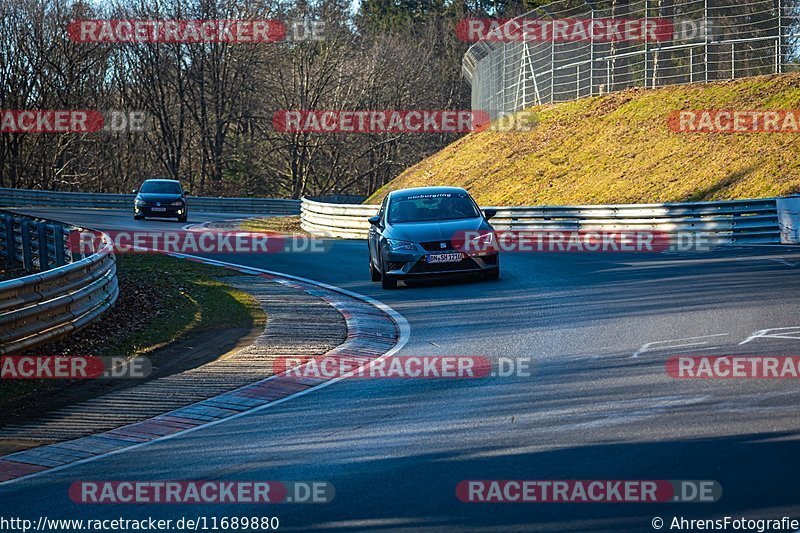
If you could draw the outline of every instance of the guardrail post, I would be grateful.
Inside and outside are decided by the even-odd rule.
[[[38,246],[39,270],[43,272],[49,269],[49,254],[48,245],[47,224],[43,223],[36,223]]]
[[[30,222],[26,219],[22,219],[20,222],[20,228],[22,252],[22,259],[23,267],[26,271],[30,271],[33,269],[32,256],[32,251],[30,229]]]
[[[781,244],[800,244],[800,196],[791,196],[793,197],[780,198],[776,199],[776,203],[780,233]]]
[[[10,216],[4,216],[5,246],[5,252],[7,264],[12,267],[16,262],[16,245],[14,233],[14,219]]]
[[[54,255],[55,265],[57,268],[66,264],[63,227],[56,225],[52,226],[54,247]]]

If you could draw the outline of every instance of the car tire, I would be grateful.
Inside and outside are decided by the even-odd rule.
[[[369,262],[369,269],[371,281],[374,282],[381,281],[382,277],[380,271],[379,271],[374,267],[373,262],[371,257],[370,255]]]
[[[382,288],[387,290],[392,289],[397,289],[397,279],[390,279],[386,274],[385,265],[383,264],[383,260],[381,260],[381,267],[380,278]]]
[[[179,222],[187,222],[188,218],[188,215],[181,215],[183,216],[179,216],[178,219]]]
[[[134,220],[143,220],[145,217],[141,215],[134,215]]]

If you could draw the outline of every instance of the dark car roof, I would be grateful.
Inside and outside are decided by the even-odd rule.
[[[426,195],[449,194],[468,194],[466,190],[459,187],[440,186],[438,187],[422,187],[403,189],[390,192],[391,199],[397,199],[406,198],[411,196]]]

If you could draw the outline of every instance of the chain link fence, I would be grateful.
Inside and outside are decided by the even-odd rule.
[[[539,8],[490,29],[467,50],[462,65],[464,74],[471,85],[473,109],[486,110],[493,119],[531,106],[599,95],[632,87],[654,87],[731,79],[796,70],[800,59],[800,0],[654,0],[624,1],[560,0]],[[632,21],[632,26],[649,28],[643,38],[625,39],[626,21]],[[611,21],[622,21],[617,35],[607,31]]]

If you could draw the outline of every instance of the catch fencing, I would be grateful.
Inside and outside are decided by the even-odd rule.
[[[473,109],[487,111],[492,119],[533,106],[604,94],[632,87],[656,88],[660,86],[714,81],[785,72],[796,68],[800,46],[800,0],[640,0],[629,2],[614,0],[560,0],[531,11],[491,31],[485,39],[474,43],[463,57],[462,70],[471,85]],[[588,32],[585,38],[573,35],[566,39],[537,37],[535,31],[528,31],[520,38],[519,28],[553,27],[553,21],[582,21],[588,28],[610,19],[652,22],[668,32],[655,39],[610,39],[601,32]]]

